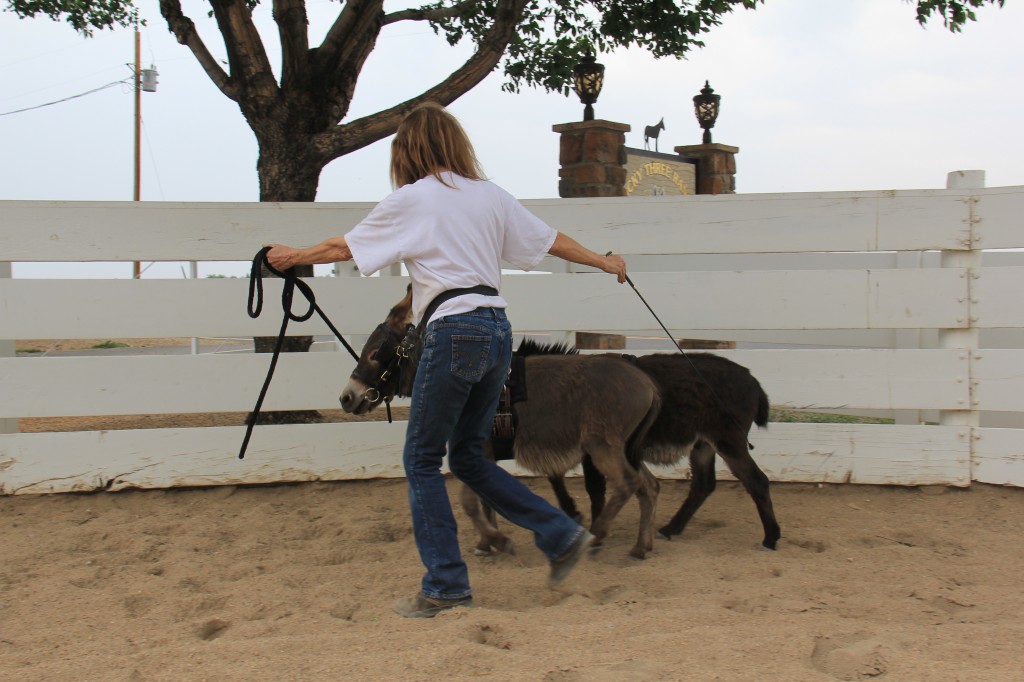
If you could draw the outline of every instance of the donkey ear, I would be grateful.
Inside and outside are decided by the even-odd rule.
[[[407,308],[406,312],[411,316],[411,311],[413,304],[413,291],[411,281],[407,286],[406,294],[403,298],[399,303],[398,306]]]

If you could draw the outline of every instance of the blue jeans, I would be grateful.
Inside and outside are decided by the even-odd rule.
[[[448,445],[449,469],[502,517],[534,533],[536,546],[550,559],[563,555],[583,530],[575,521],[527,488],[523,483],[484,456],[484,444],[489,437],[501,390],[508,373],[512,350],[512,331],[503,309],[479,308],[471,312],[447,316],[430,323],[425,333],[423,350],[415,378],[403,456],[416,545],[426,570],[420,590],[427,598],[456,599],[471,595],[467,567],[460,554],[456,525],[441,467]]]

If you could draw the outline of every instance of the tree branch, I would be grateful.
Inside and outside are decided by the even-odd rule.
[[[376,40],[380,32],[383,15],[383,0],[349,0],[328,33],[322,46],[313,51],[314,78],[321,84],[322,97],[330,104],[324,111],[329,120],[325,120],[319,129],[326,130],[337,124],[347,114],[363,65],[375,46]]]
[[[351,78],[353,89],[363,64],[373,49],[381,28],[383,0],[370,0],[366,3],[366,8],[352,23],[351,30],[340,49],[333,51],[334,64],[319,61],[324,55],[318,53],[318,62],[329,69],[329,78]]]
[[[196,31],[194,22],[183,14],[179,0],[160,0],[160,10],[168,25],[170,32],[174,34],[179,43],[188,47],[211,80],[224,95],[236,102],[240,91],[210,52]]]
[[[499,63],[511,38],[514,34],[528,0],[498,0],[495,21],[489,32],[480,41],[478,50],[458,69],[440,83],[419,95],[391,108],[336,127],[329,132],[315,136],[313,144],[327,161],[331,160],[369,145],[394,133],[402,119],[416,107],[423,103],[431,101],[447,106],[480,83]]]
[[[282,67],[281,84],[283,89],[289,89],[294,85],[308,81],[309,48],[308,37],[308,21],[304,0],[273,0],[273,17],[278,26],[279,36],[282,48]]]
[[[466,9],[478,4],[479,0],[464,0],[456,5],[446,8],[440,7],[431,9],[419,8],[412,8],[387,14],[384,18],[383,24],[386,25],[406,20],[415,21],[437,21],[458,16]]]
[[[232,80],[239,83],[240,91],[239,103],[248,108],[260,101],[264,102],[276,96],[278,91],[277,82],[260,36],[252,21],[252,14],[245,0],[210,0],[216,22],[224,40],[230,66]],[[243,97],[249,99],[248,103],[242,101]]]
[[[356,35],[355,31],[358,24],[365,21],[368,14],[382,13],[383,0],[347,0],[342,10],[325,37],[321,45],[316,51],[317,61],[322,64],[336,63],[338,55],[346,41]]]

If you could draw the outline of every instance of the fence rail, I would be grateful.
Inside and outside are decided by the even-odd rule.
[[[637,286],[675,335],[789,343],[787,347],[717,351],[752,369],[777,407],[936,416],[897,424],[774,424],[750,434],[756,457],[774,481],[968,485],[974,481],[1024,486],[1024,429],[986,426],[985,415],[1018,418],[1024,411],[1024,342],[986,348],[986,338],[1024,339],[1024,311],[1015,293],[1024,290],[1024,261],[1014,252],[983,255],[981,249],[1024,249],[1024,188],[525,201],[537,215],[588,245],[625,255]],[[27,202],[0,203],[0,431],[11,431],[18,418],[244,411],[251,408],[266,369],[266,357],[249,353],[107,357],[15,357],[13,340],[31,338],[245,337],[277,334],[279,281],[266,281],[267,308],[259,321],[247,318],[245,279],[167,280],[42,280],[6,278],[11,261],[244,261],[268,240],[309,244],[350,228],[368,212],[370,204],[230,204]],[[401,422],[258,426],[245,461],[236,460],[242,427],[150,429],[45,433],[0,433],[0,493],[19,493],[400,476]],[[631,289],[594,272],[575,272],[547,259],[548,274],[506,275],[502,286],[519,332],[562,335],[577,329],[658,337],[663,333]],[[332,409],[353,363],[346,353],[314,353],[283,356],[265,409]],[[405,290],[402,277],[320,277],[311,282],[319,302],[346,334],[367,335]],[[292,334],[328,334],[317,318],[288,328]],[[663,477],[686,477],[686,465],[657,472]]]

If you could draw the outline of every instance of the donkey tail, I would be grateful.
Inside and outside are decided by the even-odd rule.
[[[770,406],[768,397],[764,390],[758,385],[758,390],[759,394],[757,411],[755,419],[755,423],[762,428],[766,428],[768,423]]]
[[[642,446],[647,434],[659,416],[661,408],[661,399],[660,392],[656,390],[653,394],[653,399],[650,407],[642,422],[637,427],[631,435],[626,445],[626,455],[628,463],[635,469],[639,469],[643,460],[641,453]]]

